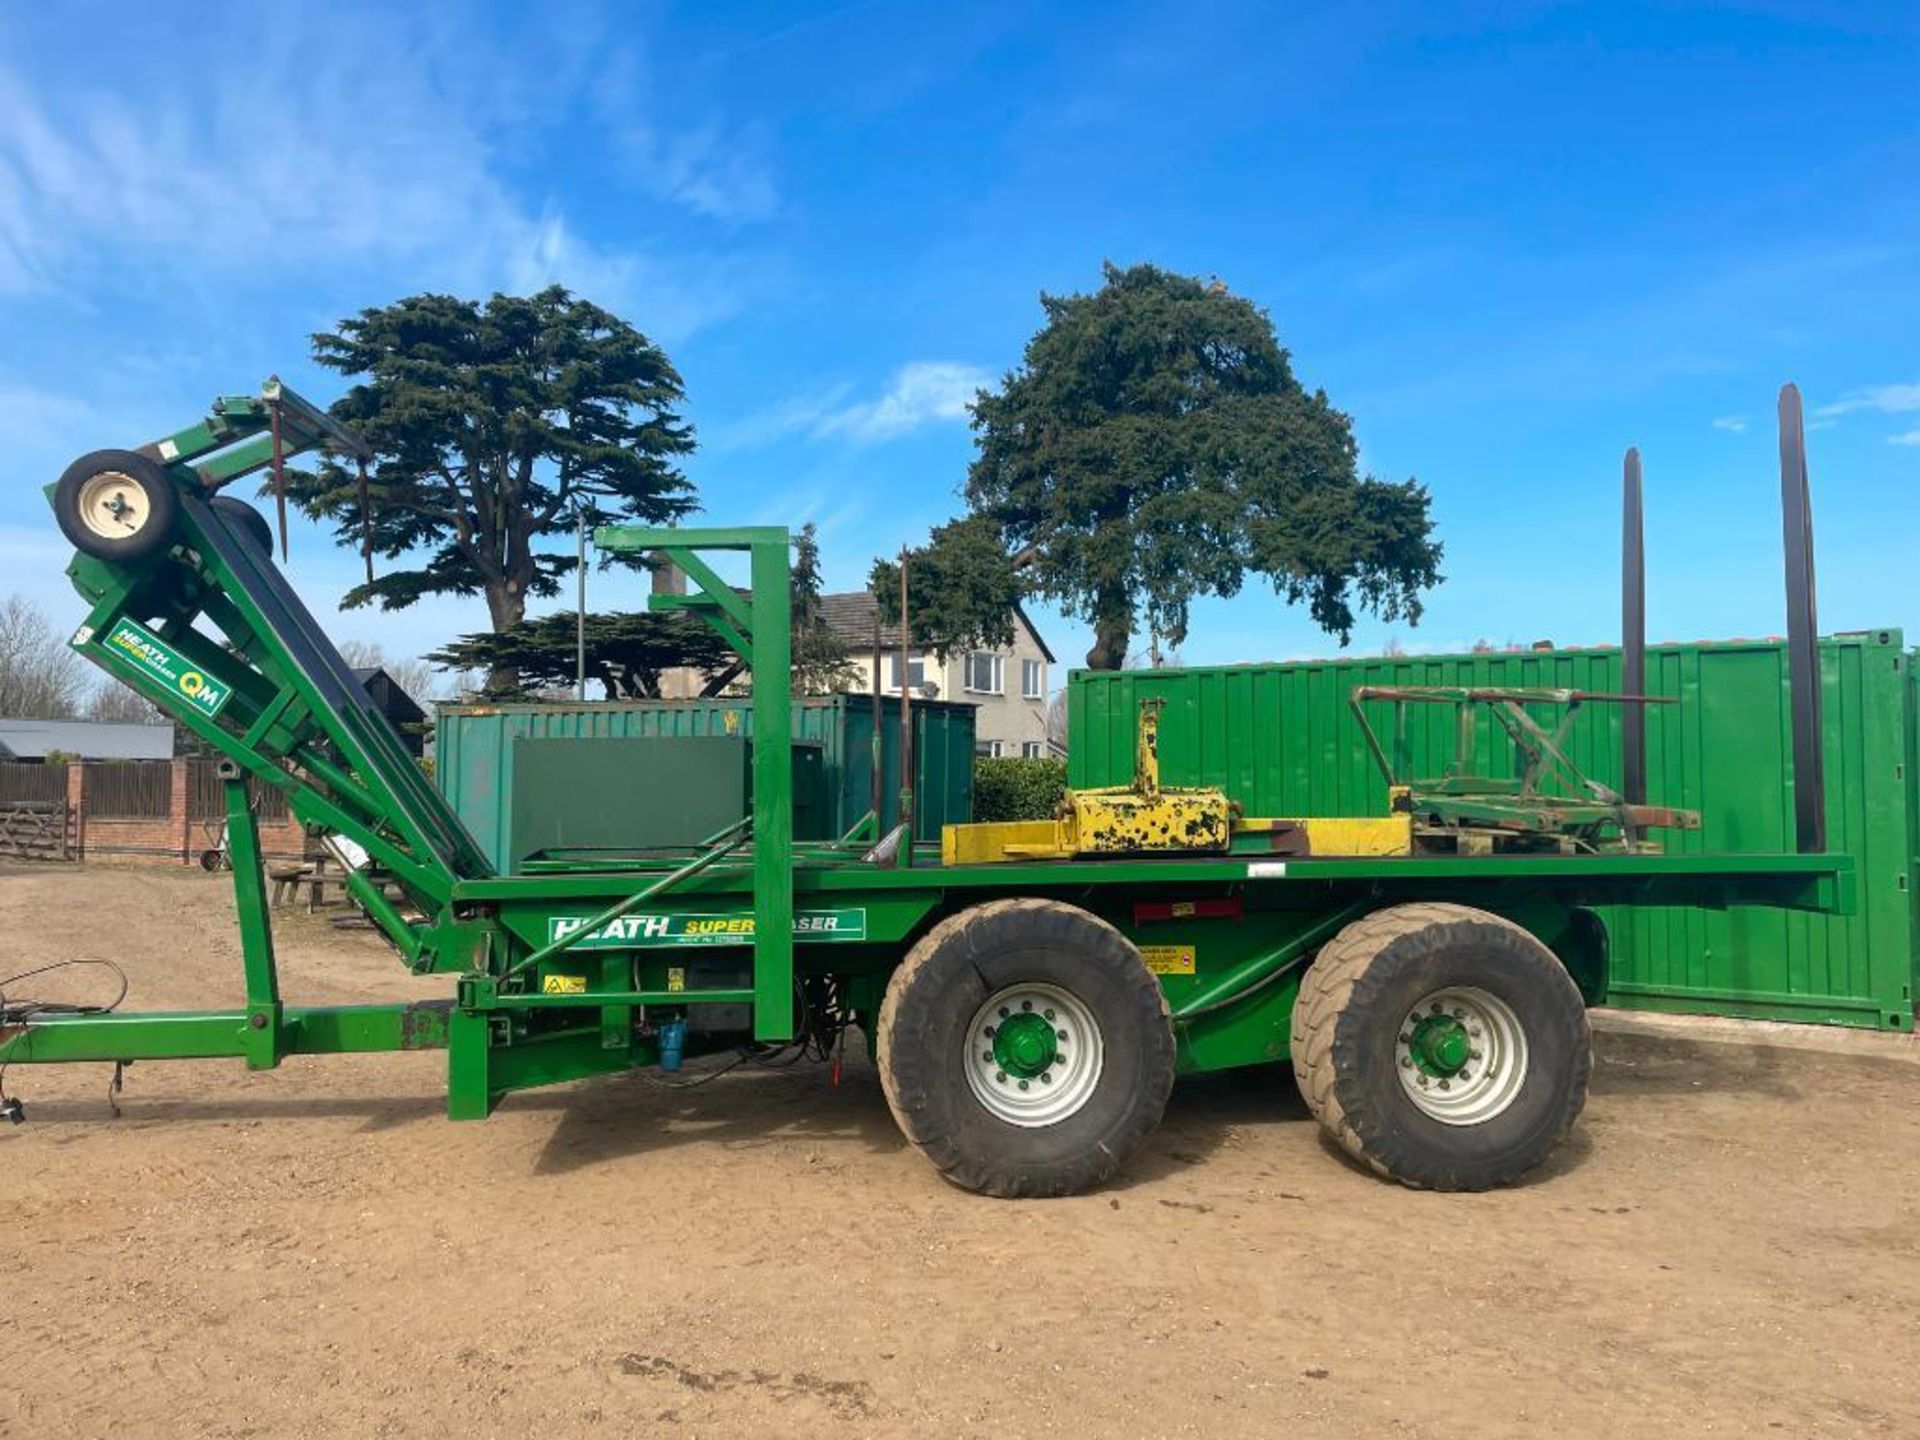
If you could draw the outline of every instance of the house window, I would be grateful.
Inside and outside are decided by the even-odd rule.
[[[925,689],[925,657],[915,656],[910,659],[908,667],[909,685],[916,691]],[[895,652],[889,656],[888,684],[890,689],[897,691],[901,689],[901,667],[899,654]]]
[[[1041,700],[1045,698],[1045,668],[1042,660],[1024,659],[1021,663],[1021,693],[1024,698],[1030,700]]]
[[[983,740],[976,742],[976,756],[983,758],[1000,758],[1002,754],[1002,742],[997,740]]]
[[[1039,759],[1044,757],[1044,742],[1036,741],[1022,742],[1021,752],[1023,758],[1032,759]]]
[[[970,652],[966,659],[965,670],[965,687],[969,692],[997,695],[1003,693],[1003,661],[1001,656],[988,652]]]

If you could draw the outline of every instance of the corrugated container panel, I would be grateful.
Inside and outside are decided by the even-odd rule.
[[[751,702],[744,699],[670,701],[440,706],[436,716],[435,779],[487,855],[501,857],[507,850],[513,738],[628,738],[752,734]],[[964,703],[916,701],[912,707],[915,742],[915,832],[920,841],[937,842],[942,825],[971,819],[975,708]],[[792,738],[820,744],[831,830],[845,834],[869,809],[874,698],[860,693],[795,699]],[[883,822],[888,829],[898,821],[901,784],[899,700],[882,696]]]
[[[1920,835],[1920,798],[1916,798],[1915,682],[1900,631],[1888,629],[1831,637],[1821,643],[1829,845],[1856,858],[1861,904],[1852,917],[1805,915],[1769,908],[1615,907],[1603,912],[1613,941],[1608,999],[1620,1005],[1911,1029],[1916,972],[1915,838]],[[1598,649],[1381,658],[1196,669],[1073,674],[1069,689],[1069,780],[1075,787],[1125,783],[1131,772],[1139,700],[1162,697],[1161,758],[1164,783],[1219,785],[1255,816],[1384,814],[1386,790],[1348,705],[1357,685],[1493,685],[1618,691],[1620,651]],[[1649,799],[1703,812],[1699,832],[1663,832],[1666,845],[1677,852],[1771,852],[1793,848],[1787,660],[1782,642],[1738,641],[1650,647],[1647,692],[1679,703],[1647,708]],[[1570,754],[1588,776],[1619,784],[1620,706],[1585,706],[1569,739]],[[1403,760],[1415,773],[1436,775],[1453,753],[1451,707],[1411,706]],[[1511,775],[1513,752],[1483,715],[1477,752],[1491,774]],[[1368,707],[1381,741],[1393,751],[1391,705]]]

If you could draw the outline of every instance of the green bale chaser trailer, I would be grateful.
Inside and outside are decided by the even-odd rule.
[[[293,1055],[443,1048],[451,1116],[477,1120],[513,1091],[718,1052],[835,1058],[856,1026],[873,1048],[888,1104],[908,1138],[955,1184],[996,1196],[1062,1195],[1102,1182],[1158,1123],[1177,1075],[1290,1060],[1311,1109],[1341,1145],[1380,1174],[1416,1186],[1474,1190],[1514,1180],[1547,1155],[1580,1114],[1592,1059],[1580,982],[1600,972],[1606,939],[1589,906],[1757,903],[1831,911],[1850,905],[1850,860],[1820,853],[1708,856],[1658,854],[1620,796],[1624,838],[1589,829],[1537,845],[1341,849],[1337,823],[1232,820],[1194,848],[1085,849],[948,864],[870,817],[837,840],[795,843],[790,747],[754,747],[751,815],[699,845],[676,851],[550,851],[500,875],[411,758],[274,563],[267,524],[221,487],[319,446],[366,461],[359,438],[273,381],[257,396],[221,399],[197,425],[134,451],[100,451],[77,460],[47,494],[77,551],[68,573],[90,609],[72,645],[188,728],[221,756],[248,999],[244,1009],[150,1014],[41,1006],[11,992],[0,1001],[0,1066],[232,1056],[266,1069]],[[451,994],[414,1003],[315,1008],[283,1003],[250,796],[267,788],[351,860],[348,891],[414,974],[450,976]],[[689,575],[694,594],[653,598],[703,615],[753,669],[753,732],[781,737],[790,731],[789,535],[782,528],[650,530],[609,526],[595,537],[604,550],[657,552]],[[1081,837],[1106,804],[1149,822],[1158,804],[1207,812],[1212,798],[1080,792]],[[743,559],[751,583],[737,589],[709,563],[718,551]]]

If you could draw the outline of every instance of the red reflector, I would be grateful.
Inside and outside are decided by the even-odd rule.
[[[1136,902],[1133,909],[1134,924],[1142,924],[1192,918],[1224,918],[1238,920],[1243,918],[1244,913],[1242,901],[1235,897],[1187,900]]]

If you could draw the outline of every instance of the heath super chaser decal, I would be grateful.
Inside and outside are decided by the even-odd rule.
[[[755,925],[751,911],[704,914],[635,913],[616,919],[574,944],[573,949],[611,949],[703,945],[747,944],[753,940]],[[866,912],[864,908],[828,910],[803,910],[796,913],[793,926],[795,940],[800,943],[857,942],[866,940]],[[589,916],[553,916],[548,921],[548,942],[570,936],[593,917]]]
[[[178,693],[209,718],[215,717],[231,697],[232,688],[191,665],[164,641],[136,622],[123,618],[116,623],[102,643],[108,650],[139,667],[166,687]]]

